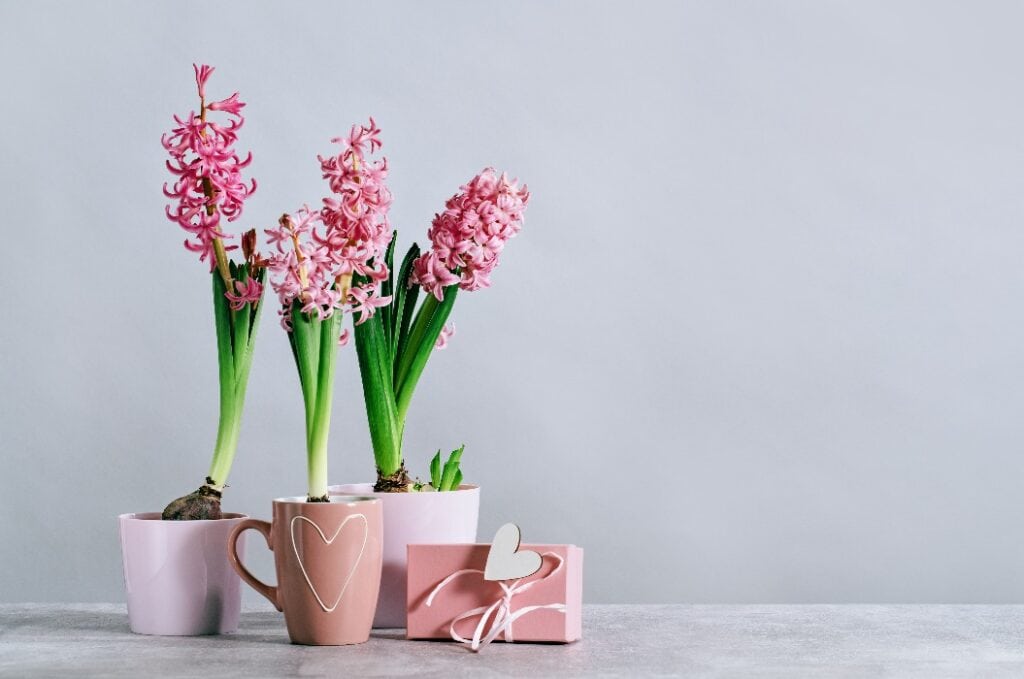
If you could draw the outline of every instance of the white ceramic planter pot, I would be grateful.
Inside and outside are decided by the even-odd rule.
[[[247,516],[240,514],[226,514],[219,520],[163,521],[159,512],[123,514],[119,516],[120,534],[129,623],[132,632],[142,634],[187,636],[231,633],[237,630],[241,608],[240,581],[230,562],[227,547],[229,534]],[[239,552],[244,554],[244,544],[240,539]]]
[[[330,494],[351,495],[369,495],[383,500],[383,565],[379,599],[373,627],[406,627],[406,564],[408,544],[476,543],[480,493],[479,486],[463,484],[457,491],[440,492],[376,493],[372,490],[373,484],[346,484],[329,487]]]

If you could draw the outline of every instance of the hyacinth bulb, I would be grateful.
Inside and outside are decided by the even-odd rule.
[[[162,520],[210,520],[222,518],[221,503],[221,492],[214,489],[207,484],[184,496],[178,498],[169,503],[162,513]],[[208,484],[212,481],[208,479]]]

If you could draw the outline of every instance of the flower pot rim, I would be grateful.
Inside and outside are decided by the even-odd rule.
[[[365,494],[374,495],[374,499],[384,496],[421,496],[428,497],[445,495],[453,493],[468,492],[479,492],[480,486],[476,484],[460,484],[458,489],[451,491],[443,491],[439,492],[435,491],[391,492],[381,492],[371,490],[374,484],[371,481],[362,483],[349,483],[329,485],[327,490],[332,497],[348,495],[347,491],[338,490],[345,487],[364,486],[371,488]]]
[[[237,521],[249,518],[249,515],[243,513],[225,512],[220,519],[173,520],[162,520],[162,512],[157,511],[155,512],[131,512],[118,515],[118,519],[122,521],[145,522],[154,522],[165,525],[211,524],[226,521]]]

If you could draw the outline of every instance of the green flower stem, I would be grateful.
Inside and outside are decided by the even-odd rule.
[[[410,299],[403,297],[397,303],[405,309],[396,309],[385,319],[381,313],[355,326],[355,338],[366,408],[375,460],[379,472],[384,478],[398,472],[403,461],[402,444],[406,415],[417,383],[433,350],[441,331],[451,312],[458,290],[457,284],[446,288],[443,303],[431,295],[426,296],[413,318],[408,304]],[[409,267],[403,266],[403,273],[394,289],[404,290]],[[383,324],[387,320],[393,330],[390,336]],[[414,303],[415,296],[409,296]]]
[[[432,353],[438,338],[451,313],[458,290],[458,285],[452,285],[445,289],[443,302],[438,302],[434,295],[427,295],[414,321],[407,350],[402,357],[405,369],[400,370],[395,393],[397,415],[400,421],[404,423],[414,390]]]
[[[355,341],[374,456],[378,468],[382,474],[389,475],[398,471],[402,461],[402,446],[403,420],[398,419],[392,385],[390,350],[382,325],[382,319],[377,315],[355,326]]]
[[[226,485],[237,447],[249,373],[251,368],[255,339],[262,303],[248,304],[238,311],[232,311],[229,302],[224,295],[226,288],[222,276],[217,272],[212,275],[214,312],[217,338],[220,394],[220,412],[217,437],[213,457],[208,475],[218,488]],[[233,272],[242,281],[248,279],[248,266],[242,265],[234,268]],[[259,278],[262,284],[265,272],[260,272]]]
[[[289,335],[301,383],[306,417],[307,468],[308,476],[308,498],[312,500],[328,497],[328,447],[337,346],[342,323],[342,316],[339,312],[323,320],[304,314],[297,303],[292,310],[292,322],[293,330]]]
[[[331,414],[334,374],[342,315],[337,313],[320,322],[320,335],[317,378],[317,397],[313,415],[313,426],[309,436],[308,459],[308,494],[310,498],[320,498],[328,496],[328,462],[327,451]]]
[[[414,243],[406,254],[398,274],[397,283],[393,285],[394,295],[392,304],[394,307],[391,314],[392,332],[391,360],[394,368],[393,382],[397,389],[397,365],[405,351],[408,344],[409,332],[420,290],[418,285],[409,286],[408,282],[412,272],[414,263],[420,254],[419,247]],[[396,231],[392,243],[398,238]]]
[[[292,321],[293,331],[289,335],[299,374],[305,409],[305,415],[307,452],[312,443],[312,434],[314,427],[315,408],[318,395],[318,385],[317,381],[318,371],[320,332],[320,321],[309,317],[302,312],[299,304],[295,303],[292,310]]]
[[[219,489],[226,484],[237,447],[240,429],[243,396],[236,404],[222,402],[216,443],[213,457],[208,475]]]

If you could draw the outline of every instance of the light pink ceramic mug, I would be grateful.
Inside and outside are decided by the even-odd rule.
[[[232,633],[238,628],[241,602],[239,578],[232,568],[225,551],[230,531],[248,517],[241,514],[226,514],[219,520],[163,521],[159,512],[122,514],[118,516],[129,624],[134,633],[158,635],[203,635]]]
[[[280,498],[273,501],[273,522],[250,519],[243,521],[232,531],[228,541],[228,556],[241,578],[268,599],[284,616],[292,643],[311,645],[337,645],[363,643],[368,639],[377,601],[381,576],[383,520],[380,500],[370,497],[332,496],[329,502],[307,502],[305,497]],[[277,586],[268,585],[258,580],[245,568],[235,546],[242,533],[249,528],[262,532],[270,549],[274,552]]]

